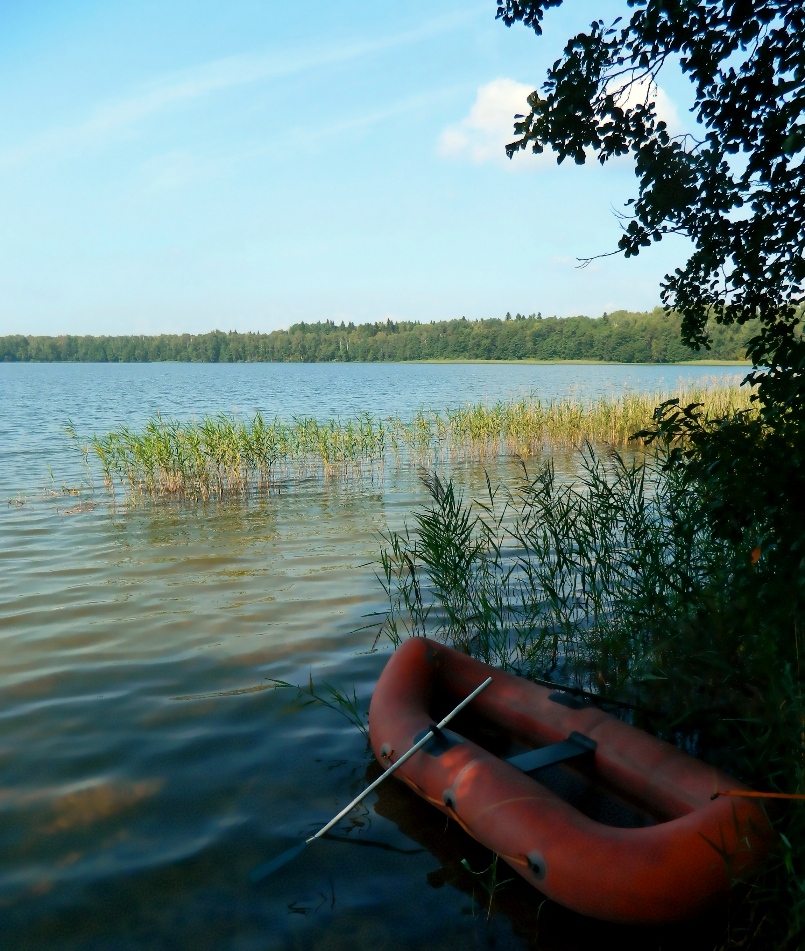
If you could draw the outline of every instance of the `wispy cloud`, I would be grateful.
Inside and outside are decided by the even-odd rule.
[[[185,151],[172,151],[149,160],[142,166],[149,190],[156,191],[186,187],[218,175],[223,169],[267,155],[280,154],[286,155],[309,144],[311,135],[310,128],[299,126],[287,130],[257,145],[233,151],[220,150],[212,153],[198,154]],[[453,99],[458,87],[450,86],[439,90],[432,90],[427,93],[402,98],[377,109],[347,116],[336,121],[317,125],[315,134],[316,142],[380,124],[406,114],[422,112],[432,108],[441,101]]]
[[[174,150],[150,159],[143,163],[142,170],[144,174],[146,189],[150,191],[160,191],[180,189],[203,182],[214,176],[221,164],[220,159],[208,156],[202,156],[183,150]]]
[[[274,51],[225,57],[182,71],[162,76],[131,94],[99,106],[84,121],[49,129],[23,143],[0,150],[0,168],[17,165],[41,154],[64,154],[103,144],[109,139],[129,133],[140,123],[166,110],[225,90],[349,63],[402,46],[413,45],[452,30],[477,17],[479,10],[471,8],[460,13],[434,18],[415,29],[336,46],[329,45],[310,49],[279,53]]]
[[[380,108],[349,116],[331,123],[317,126],[315,133],[317,140],[374,125],[405,114],[429,109],[439,102],[454,97],[458,87],[449,86],[438,90],[431,90],[426,93],[405,97],[390,103]],[[298,127],[265,145],[250,151],[248,155],[260,154],[278,149],[284,151],[295,145],[300,146],[310,141],[310,129],[303,127]]]

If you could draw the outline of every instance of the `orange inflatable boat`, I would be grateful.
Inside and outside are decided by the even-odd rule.
[[[583,706],[566,693],[551,690],[495,669],[429,639],[411,638],[394,653],[378,681],[370,707],[370,734],[374,754],[386,768],[429,731],[435,722],[491,674],[493,681],[455,721],[400,767],[397,775],[422,797],[447,814],[548,897],[577,912],[600,919],[631,924],[660,924],[688,918],[703,910],[766,855],[772,833],[763,809],[753,799],[711,797],[716,790],[749,789],[724,773],[591,706]]]

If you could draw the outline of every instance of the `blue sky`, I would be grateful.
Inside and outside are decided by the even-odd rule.
[[[579,168],[528,154],[509,162],[501,148],[510,136],[512,117],[570,35],[594,17],[613,18],[627,10],[625,0],[567,0],[566,9],[549,12],[541,39],[520,25],[509,29],[494,19],[495,1],[282,3],[272,0],[70,0],[6,0],[0,7],[0,334],[205,332],[214,329],[267,331],[302,321],[501,317],[506,311],[563,315],[655,307],[662,275],[683,262],[687,246],[677,238],[633,259],[607,258],[579,271],[575,258],[612,250],[620,233],[615,213],[636,190],[631,160]],[[686,82],[673,72],[663,82],[658,101],[678,130],[689,126]]]

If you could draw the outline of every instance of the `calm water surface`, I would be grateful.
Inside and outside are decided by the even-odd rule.
[[[483,894],[460,860],[482,870],[490,858],[464,834],[392,779],[337,831],[342,841],[322,841],[258,888],[247,883],[249,869],[318,828],[377,774],[360,733],[325,707],[289,711],[290,692],[271,689],[270,679],[352,685],[365,705],[388,651],[370,651],[384,597],[374,574],[381,532],[399,526],[423,496],[415,472],[401,469],[359,484],[305,482],[258,500],[193,507],[157,506],[79,510],[72,497],[45,498],[42,488],[81,478],[80,462],[63,433],[69,418],[84,435],[125,424],[135,427],[154,411],[181,418],[213,412],[345,418],[365,410],[385,416],[534,391],[543,396],[671,387],[682,377],[735,375],[735,368],[478,365],[0,365],[0,500],[0,948],[18,949],[528,948],[576,949],[609,939],[626,948],[710,948],[708,922],[665,934],[604,927],[562,911],[518,880],[503,888],[488,922]],[[455,473],[472,486],[482,474],[469,464]]]

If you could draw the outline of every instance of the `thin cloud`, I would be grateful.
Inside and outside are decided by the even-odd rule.
[[[174,106],[191,102],[212,94],[238,87],[348,63],[398,47],[414,44],[452,30],[479,15],[477,9],[438,17],[413,30],[343,45],[289,53],[245,54],[218,59],[184,71],[163,76],[134,94],[99,107],[83,122],[48,130],[17,146],[0,151],[0,168],[21,164],[39,154],[56,154],[80,150],[88,146],[100,144],[116,134],[124,134],[141,122]]]
[[[173,151],[147,161],[142,167],[150,189],[157,190],[182,188],[213,177],[226,167],[266,155],[286,154],[309,143],[310,130],[300,125],[258,146],[231,152],[221,151],[202,155],[181,151]],[[366,128],[403,115],[428,110],[441,100],[452,98],[458,89],[452,86],[439,90],[403,98],[376,110],[354,115],[316,128],[317,141]]]
[[[142,167],[147,183],[147,188],[152,191],[173,190],[186,187],[206,181],[214,175],[220,163],[214,159],[181,150],[175,150],[151,159],[144,163]]]

